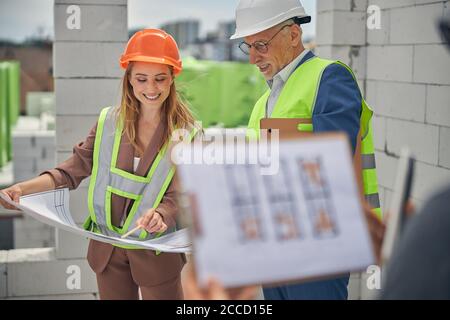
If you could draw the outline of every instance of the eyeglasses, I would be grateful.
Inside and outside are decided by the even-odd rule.
[[[264,54],[268,52],[268,46],[272,40],[276,37],[276,35],[280,33],[284,28],[292,26],[294,24],[289,24],[291,25],[286,25],[284,26],[278,31],[274,34],[270,40],[266,41],[256,41],[252,44],[249,44],[244,41],[239,44],[239,45],[240,50],[245,54],[249,56],[251,47],[254,47],[256,51],[262,54]]]

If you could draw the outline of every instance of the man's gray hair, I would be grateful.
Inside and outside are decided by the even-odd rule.
[[[278,26],[283,27],[287,25],[290,25],[295,24],[294,18],[291,18],[279,24]]]

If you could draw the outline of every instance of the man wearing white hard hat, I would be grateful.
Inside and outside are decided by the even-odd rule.
[[[304,120],[299,127],[299,131],[312,132],[341,131],[346,133],[354,151],[361,155],[363,184],[366,201],[373,209],[373,213],[381,217],[371,126],[372,111],[363,98],[351,69],[341,62],[322,59],[315,56],[313,52],[306,50],[302,42],[302,24],[311,22],[311,17],[305,11],[299,0],[241,0],[236,10],[236,32],[230,39],[243,39],[239,46],[242,51],[248,55],[250,63],[256,65],[267,81],[269,89],[256,103],[249,121],[248,128],[259,134],[260,120],[264,118],[300,118]],[[349,275],[334,279],[268,288],[264,288],[265,299],[347,299],[347,288]]]

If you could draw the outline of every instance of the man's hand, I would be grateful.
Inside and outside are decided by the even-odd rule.
[[[186,275],[183,280],[183,286],[185,293],[185,298],[188,300],[248,300],[255,299],[257,292],[257,286],[247,286],[239,288],[229,289],[224,288],[220,283],[220,282],[213,278],[210,278],[206,288],[200,288],[197,281],[195,273],[192,266],[188,266],[188,269],[186,271]]]
[[[381,251],[384,237],[386,229],[385,221],[388,221],[390,216],[389,212],[385,212],[384,221],[381,220],[370,207],[366,202],[364,205],[364,210],[369,229],[369,231],[375,252],[376,258],[379,264],[381,263]],[[408,200],[406,204],[404,209],[407,217],[411,217],[414,213],[415,207],[412,201]]]
[[[368,204],[364,204],[364,210],[366,218],[368,225],[370,235],[375,253],[376,258],[379,264],[381,261],[381,251],[386,227],[384,223],[375,213]]]

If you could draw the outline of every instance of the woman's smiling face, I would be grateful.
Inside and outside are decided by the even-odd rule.
[[[171,70],[168,65],[144,62],[134,62],[131,70],[130,83],[133,88],[133,92],[135,96],[140,102],[142,107],[148,107],[157,108],[161,107],[164,101],[166,100],[170,93],[170,89],[173,82],[173,78]]]

